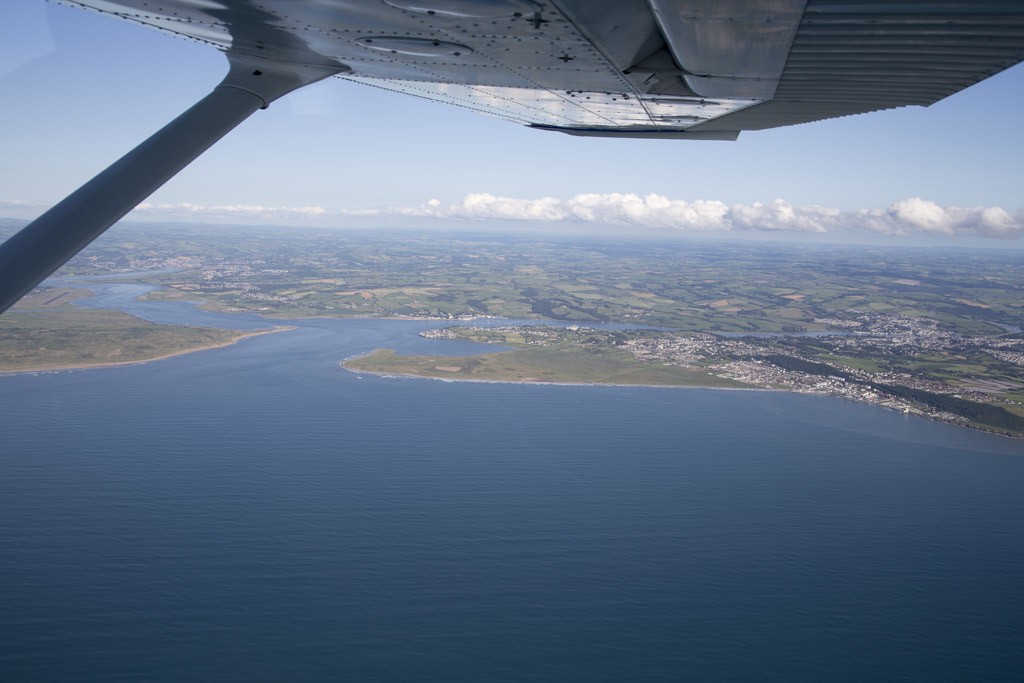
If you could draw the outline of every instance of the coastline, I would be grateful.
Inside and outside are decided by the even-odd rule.
[[[70,370],[85,370],[144,364],[164,360],[175,357],[211,350],[228,347],[249,338],[299,329],[295,326],[279,325],[269,329],[259,330],[242,333],[229,341],[197,347],[149,358],[125,361],[95,362],[73,365],[46,365],[14,370],[0,370],[0,376],[30,373],[51,372]]]
[[[620,383],[566,382],[511,380],[457,378],[352,369],[345,362],[369,355],[374,352],[370,351],[348,357],[338,362],[338,366],[344,370],[357,375],[365,374],[379,377],[396,379],[403,378],[430,380],[448,383],[467,383],[588,387],[617,387],[675,389],[701,389],[721,391],[788,393],[812,396],[832,397],[856,403],[861,403],[901,414],[908,414],[893,407],[876,402],[829,394],[777,388],[753,387],[731,387],[696,385],[632,384]],[[921,412],[913,412],[912,415],[934,422],[972,430],[1013,440],[1024,440],[1024,435],[1019,436],[988,429],[963,422],[944,419]]]

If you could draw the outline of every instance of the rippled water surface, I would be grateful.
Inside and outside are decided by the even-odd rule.
[[[459,383],[356,375],[338,368],[338,360],[379,347],[418,352],[475,353],[492,347],[421,339],[426,322],[308,320],[294,331],[248,339],[235,346],[137,366],[0,377],[0,680],[459,681],[1019,680],[1024,662],[1024,447],[1016,442],[836,399],[761,392]],[[266,327],[260,318],[200,313],[186,304],[140,304],[122,296],[126,309],[163,322],[217,322],[239,328]],[[99,298],[126,294],[114,285]]]

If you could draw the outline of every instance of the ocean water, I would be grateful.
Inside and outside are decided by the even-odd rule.
[[[420,339],[425,322],[307,320],[295,331],[248,339],[234,346],[142,365],[0,377],[0,681],[189,680],[248,681],[1016,681],[1024,667],[1024,448],[1021,443],[837,399],[764,392],[461,383],[358,375],[338,368],[338,360],[379,347],[458,354],[480,352],[481,346]],[[167,322],[212,322],[239,327],[266,326],[258,318],[204,314],[184,304],[132,303],[121,285],[110,285],[96,298],[115,297],[130,311]]]

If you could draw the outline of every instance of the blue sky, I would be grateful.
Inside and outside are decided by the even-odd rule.
[[[155,194],[132,218],[350,226],[409,224],[466,226],[527,224],[519,219],[606,228],[726,232],[739,235],[776,234],[812,240],[839,233],[904,243],[925,236],[936,243],[977,243],[1021,247],[1024,170],[1024,68],[1020,65],[929,108],[911,108],[770,131],[743,133],[738,142],[635,141],[579,138],[538,131],[442,105],[332,79],[286,97],[250,119]],[[223,76],[226,62],[216,50],[105,17],[36,0],[4,0],[0,7],[0,214],[31,219],[205,95]]]

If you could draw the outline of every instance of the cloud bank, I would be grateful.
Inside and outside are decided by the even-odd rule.
[[[798,233],[829,233],[843,231],[860,231],[897,236],[924,235],[953,237],[961,235],[1014,239],[1024,234],[1024,209],[1012,214],[1000,207],[944,207],[934,202],[916,197],[899,201],[884,209],[866,209],[847,211],[815,205],[798,206],[781,199],[766,203],[728,205],[718,200],[678,200],[656,194],[640,195],[630,193],[580,194],[565,200],[553,197],[519,199],[479,193],[467,195],[460,201],[446,204],[434,198],[420,207],[343,211],[347,215],[370,216],[392,215],[466,219],[590,223],[631,228],[707,232],[750,231],[782,231]]]
[[[172,216],[191,215],[199,217],[242,218],[255,218],[275,220],[294,218],[302,218],[319,217],[327,213],[324,208],[317,206],[279,207],[255,205],[223,205],[207,206],[189,203],[174,203],[152,204],[145,202],[136,207],[132,212],[145,215],[163,215]]]
[[[905,237],[920,236],[950,239],[961,237],[1013,240],[1024,237],[1024,208],[1012,213],[998,206],[954,207],[916,197],[904,199],[880,209],[841,210],[817,205],[797,206],[785,200],[730,205],[718,200],[680,200],[657,194],[640,195],[629,193],[579,194],[567,199],[549,197],[522,199],[477,193],[448,204],[434,198],[421,206],[330,211],[320,206],[206,205],[190,203],[142,203],[133,210],[131,217],[222,221],[254,220],[290,224],[329,223],[332,217],[343,216],[369,218],[395,216],[448,219],[487,220],[591,224],[635,230],[674,231],[697,233],[779,233],[802,234],[855,233]],[[44,203],[15,200],[0,200],[0,208],[36,215],[50,206]]]

